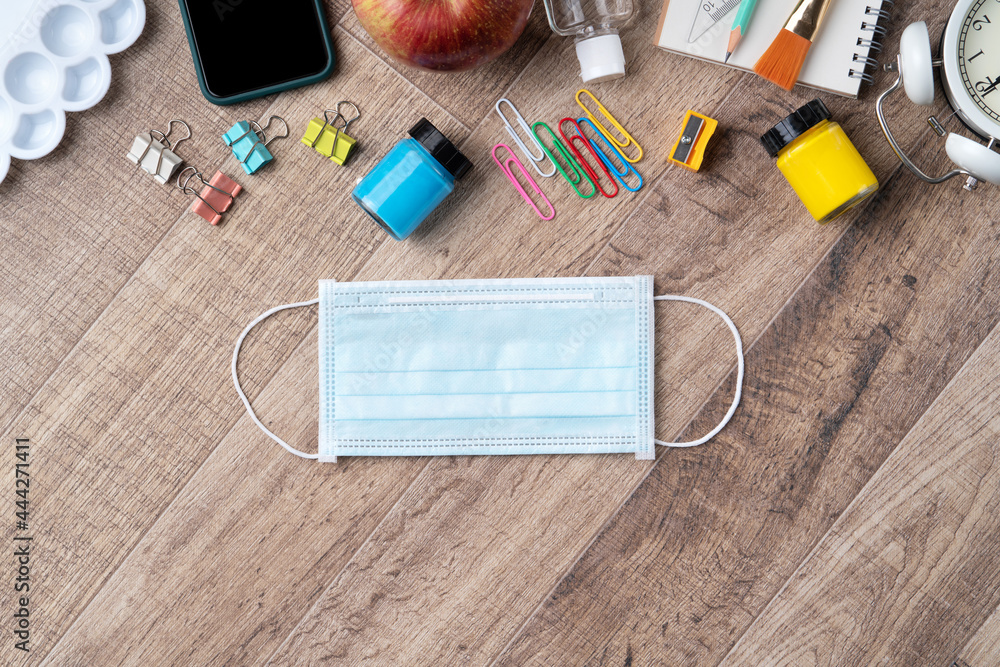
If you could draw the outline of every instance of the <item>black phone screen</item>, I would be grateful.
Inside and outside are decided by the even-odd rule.
[[[199,58],[206,87],[215,96],[225,98],[283,84],[321,73],[330,64],[325,42],[325,22],[314,0],[182,0],[187,12],[195,49]]]

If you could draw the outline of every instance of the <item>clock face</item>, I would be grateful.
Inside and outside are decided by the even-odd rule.
[[[1000,0],[973,0],[965,14],[958,36],[958,68],[961,75],[962,85],[976,106],[994,123],[1000,125]]]

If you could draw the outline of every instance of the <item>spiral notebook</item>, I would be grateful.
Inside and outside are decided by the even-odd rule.
[[[890,18],[891,0],[833,0],[819,35],[813,43],[800,75],[798,84],[856,98],[862,82],[872,83],[871,71],[876,65],[876,59],[885,30],[878,22]],[[738,0],[664,0],[654,44],[668,51],[719,64],[723,62]],[[752,71],[753,66],[777,35],[795,8],[797,0],[759,0],[747,32],[726,66]]]

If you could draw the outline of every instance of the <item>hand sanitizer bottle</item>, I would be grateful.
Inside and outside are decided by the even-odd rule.
[[[633,0],[543,0],[550,26],[557,35],[575,37],[577,55],[581,66],[581,76],[584,83],[592,83],[616,79],[625,76],[625,59],[618,31],[633,15]]]

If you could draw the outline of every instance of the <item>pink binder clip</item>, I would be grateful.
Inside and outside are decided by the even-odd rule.
[[[195,167],[187,167],[178,174],[177,187],[186,194],[193,195],[197,198],[191,206],[191,210],[213,225],[217,225],[221,220],[222,213],[226,212],[234,202],[235,196],[242,191],[242,187],[237,183],[229,178],[220,171],[216,172],[209,181],[205,181],[203,176]],[[192,178],[197,178],[203,186],[199,192],[190,183]],[[186,172],[191,172],[185,177]]]
[[[498,143],[492,148],[492,155],[495,162],[514,185],[523,198],[542,220],[550,220],[554,218],[555,212],[554,207],[521,163],[506,144]],[[548,215],[544,215],[515,176],[511,167],[511,164],[515,165],[534,191],[545,203],[551,211]],[[497,150],[501,148],[506,149],[509,155],[503,162],[497,155]]]

